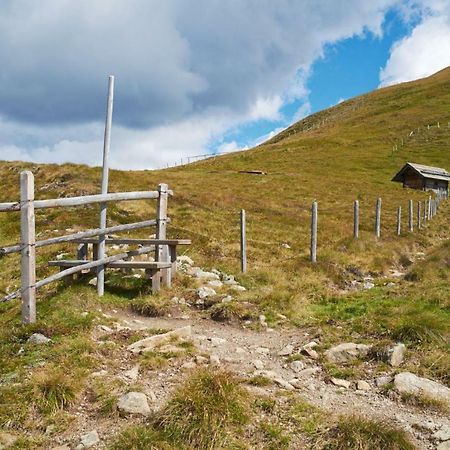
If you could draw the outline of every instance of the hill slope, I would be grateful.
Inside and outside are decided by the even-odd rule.
[[[410,350],[404,368],[450,385],[449,328],[449,303],[450,269],[448,242],[450,238],[449,203],[444,204],[439,213],[422,231],[406,232],[407,200],[424,200],[428,194],[404,189],[390,179],[407,160],[450,169],[450,68],[428,78],[383,89],[352,99],[302,120],[257,148],[163,171],[111,171],[110,191],[153,189],[159,182],[167,182],[176,195],[169,201],[169,237],[191,238],[194,244],[187,252],[200,266],[233,273],[248,290],[236,295],[227,312],[234,319],[251,317],[251,328],[260,329],[258,314],[264,313],[269,326],[280,328],[280,340],[286,339],[285,330],[295,326],[293,334],[308,333],[320,342],[320,351],[340,341],[351,340],[368,343],[404,341]],[[119,420],[105,389],[87,381],[89,373],[104,367],[116,369],[133,361],[123,354],[124,343],[136,338],[127,334],[113,336],[122,340],[121,348],[99,350],[91,338],[99,339],[95,325],[106,321],[101,312],[127,311],[130,299],[156,307],[144,283],[111,275],[105,298],[99,300],[91,287],[53,285],[41,291],[38,309],[39,323],[26,329],[18,326],[20,306],[18,301],[0,305],[0,349],[5,357],[1,361],[0,426],[29,432],[31,438],[20,448],[39,448],[37,442],[45,447],[53,439],[41,433],[51,423],[66,436],[83,427],[83,420],[101,420],[105,428],[118,429],[125,425]],[[18,199],[18,175],[21,169],[31,169],[35,174],[38,199],[99,192],[100,169],[74,165],[39,165],[4,161],[0,165],[2,187],[0,202]],[[37,212],[38,236],[47,237],[98,225],[98,206]],[[374,362],[338,367],[321,360],[325,383],[330,376],[372,380],[378,373],[393,372],[384,363]],[[152,203],[133,202],[116,204],[108,209],[110,225],[151,218],[154,214]],[[58,414],[41,403],[48,384],[62,385],[64,380],[70,386],[74,379],[81,390]],[[19,282],[18,255],[0,259],[0,293],[12,292]],[[319,232],[318,263],[314,266],[308,261],[310,206],[314,198],[319,204]],[[239,275],[239,209],[247,209],[249,273]],[[173,296],[193,298],[196,281],[182,276],[171,290],[163,291],[157,301],[163,312]],[[0,214],[0,246],[19,242],[18,214]],[[58,252],[74,253],[73,245],[39,249],[38,279],[51,273],[44,263]],[[52,350],[31,350],[24,343],[31,331],[41,331],[54,339]],[[352,203],[357,198],[361,205],[361,239],[352,240]],[[383,200],[382,239],[374,238],[374,208],[377,197]],[[402,237],[395,236],[396,209],[401,204],[404,212]],[[161,363],[159,354],[154,359],[137,361],[151,371]],[[276,433],[268,427],[262,435],[251,436],[265,449],[263,441]],[[91,409],[80,420],[72,419],[81,402]],[[107,388],[114,392],[125,388],[115,379],[108,380]],[[186,310],[194,317],[210,316],[210,311]],[[239,174],[241,170],[264,170],[268,175]],[[367,280],[376,286],[370,290],[360,289]],[[147,236],[150,231],[140,231],[132,236]],[[258,448],[254,441],[241,448]],[[24,380],[18,387],[13,381],[19,377]],[[282,438],[270,445],[281,446]],[[25,358],[19,351],[25,345]],[[28,410],[30,400],[34,409]]]

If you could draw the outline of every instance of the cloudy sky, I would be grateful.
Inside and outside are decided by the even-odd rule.
[[[379,87],[426,76],[450,64],[450,0],[84,0],[0,0],[0,159],[46,162],[79,162],[97,166],[101,163],[103,134],[108,74],[116,76],[111,156],[114,168],[159,168],[193,155],[251,147],[309,113],[328,107],[350,97]]]

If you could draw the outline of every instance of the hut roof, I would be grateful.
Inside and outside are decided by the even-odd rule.
[[[394,177],[392,181],[402,182],[407,171],[411,169],[416,172],[420,175],[425,178],[437,179],[438,180],[450,181],[450,173],[442,168],[434,167],[415,163],[407,162],[403,167]]]

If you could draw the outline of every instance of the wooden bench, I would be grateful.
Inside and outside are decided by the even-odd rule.
[[[105,264],[105,268],[128,269],[145,269],[145,274],[147,279],[151,279],[153,294],[160,290],[161,282],[167,287],[171,287],[172,280],[176,273],[177,249],[177,245],[190,245],[192,240],[186,239],[145,239],[123,238],[105,238],[105,245],[136,245],[150,248],[147,253],[154,251],[156,257],[156,247],[164,245],[168,247],[169,261],[130,261],[122,260]],[[57,260],[49,262],[49,266],[55,266],[64,269],[70,267],[78,266],[89,262],[89,245],[92,245],[92,260],[97,260],[98,239],[94,238],[86,238],[73,241],[78,244],[77,255],[77,260]],[[73,279],[70,276],[69,280]]]

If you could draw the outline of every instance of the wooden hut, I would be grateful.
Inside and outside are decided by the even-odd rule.
[[[437,193],[439,192],[448,194],[448,187],[450,179],[450,173],[442,168],[407,162],[397,174],[393,177],[392,181],[397,182],[402,182],[404,187],[426,191],[431,190]]]

